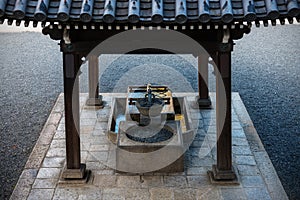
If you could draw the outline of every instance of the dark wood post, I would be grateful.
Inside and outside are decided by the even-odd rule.
[[[211,101],[209,96],[208,83],[208,61],[209,57],[207,54],[203,53],[198,56],[198,88],[199,96],[196,97],[197,102],[200,108],[209,108],[211,105]]]
[[[86,102],[87,105],[90,106],[101,106],[103,105],[102,101],[102,97],[103,96],[99,95],[99,86],[98,82],[99,74],[99,65],[98,56],[94,55],[90,55],[88,58],[88,72],[89,92],[89,96]]]
[[[212,63],[214,68],[214,72],[212,73],[216,74],[216,70],[218,70],[219,63],[218,65],[219,62],[218,57],[218,52],[214,52],[210,54],[213,61],[213,63]]]
[[[232,166],[232,141],[231,108],[231,58],[232,42],[228,43],[220,44],[220,49],[216,55],[219,73],[220,77],[216,72],[216,112],[217,134],[217,164],[213,165],[212,176],[213,174],[213,179],[218,181],[222,180],[227,181],[236,181],[237,177]],[[224,84],[224,86],[221,85]]]
[[[64,85],[64,92],[65,114],[65,123],[66,145],[66,165],[61,178],[70,179],[83,179],[85,176],[85,164],[81,164],[80,149],[80,127],[79,104],[79,78],[75,79],[79,70],[81,64],[80,55],[73,53],[63,53],[63,63]]]

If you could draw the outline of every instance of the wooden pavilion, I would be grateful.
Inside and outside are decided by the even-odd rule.
[[[0,0],[0,24],[6,21],[11,26],[14,22],[18,26],[23,22],[26,27],[31,23],[35,27],[40,24],[43,28],[43,33],[50,36],[54,40],[60,40],[60,49],[63,55],[65,113],[66,147],[67,152],[66,167],[62,176],[70,180],[84,179],[86,172],[85,165],[81,163],[80,155],[79,118],[79,88],[76,76],[82,63],[82,58],[87,56],[92,49],[103,41],[112,36],[127,30],[144,29],[153,29],[158,30],[163,29],[179,31],[197,41],[210,55],[218,67],[225,87],[226,99],[226,105],[222,98],[218,84],[216,92],[217,132],[218,139],[217,146],[217,164],[212,166],[213,178],[217,181],[231,181],[237,179],[232,166],[231,119],[231,52],[233,51],[234,41],[242,38],[244,34],[250,32],[252,23],[259,27],[262,22],[267,27],[270,21],[272,25],[283,24],[287,21],[292,24],[294,20],[300,21],[300,0]],[[206,83],[207,77],[208,57],[204,55],[198,55],[199,73],[198,79],[199,87],[199,95],[197,101],[200,107],[210,106],[210,100]],[[98,62],[90,62],[90,90],[88,104],[93,105],[101,105],[101,99],[98,90],[97,82],[98,78]],[[160,50],[150,49],[142,49],[137,53],[156,53]],[[226,117],[225,121],[220,118],[218,114],[226,108]],[[115,51],[110,53],[119,53],[116,46]]]

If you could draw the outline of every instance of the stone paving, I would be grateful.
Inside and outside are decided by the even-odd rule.
[[[259,199],[288,199],[267,154],[262,145],[248,114],[238,93],[233,93],[232,122],[233,164],[238,174],[239,185],[217,185],[211,183],[207,172],[216,161],[216,145],[215,109],[198,110],[190,107],[190,115],[193,121],[194,128],[197,133],[191,145],[185,154],[185,171],[181,173],[149,173],[140,175],[134,174],[118,173],[113,168],[114,155],[111,149],[115,146],[106,137],[107,123],[111,108],[112,96],[122,96],[126,94],[103,94],[103,99],[106,103],[103,109],[95,109],[84,105],[87,95],[82,93],[80,98],[81,106],[81,162],[86,164],[88,169],[93,172],[87,184],[67,184],[59,179],[65,163],[65,140],[63,106],[63,93],[59,96],[55,105],[28,160],[11,197],[12,200],[17,199],[109,199],[216,199]],[[181,93],[177,96],[186,95],[191,106],[195,97],[195,93]],[[210,93],[214,106],[215,93]]]

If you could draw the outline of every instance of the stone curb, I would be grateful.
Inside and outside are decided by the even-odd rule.
[[[245,134],[249,144],[250,148],[254,155],[257,165],[258,169],[259,169],[272,199],[288,200],[287,195],[282,185],[275,169],[264,147],[248,113],[245,107],[239,94],[237,93],[233,93],[233,102],[234,100],[233,106],[243,127]]]

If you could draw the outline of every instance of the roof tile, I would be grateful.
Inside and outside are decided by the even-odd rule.
[[[300,17],[300,0],[207,0],[0,0],[0,19],[18,20],[32,21],[55,22],[66,24],[77,22],[90,23],[88,22],[113,23],[125,22],[134,24],[139,22],[143,23],[158,24],[166,23],[181,24],[192,22],[200,23],[206,23],[210,22],[227,24],[233,22],[245,22],[271,20],[279,19],[283,23],[283,19],[287,18],[291,21],[290,17],[296,17],[298,21]]]

